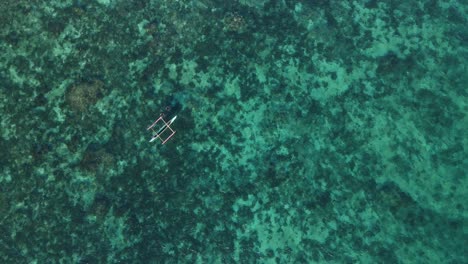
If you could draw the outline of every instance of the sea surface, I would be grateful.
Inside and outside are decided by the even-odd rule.
[[[377,1],[373,0],[197,0],[1,0],[0,5],[0,263],[159,263],[431,263],[468,263],[468,135],[468,4],[460,0]]]

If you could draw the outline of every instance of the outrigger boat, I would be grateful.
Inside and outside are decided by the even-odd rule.
[[[162,144],[165,144],[168,140],[172,138],[176,132],[176,131],[171,128],[171,124],[175,121],[177,117],[176,113],[182,109],[181,104],[173,97],[171,97],[167,105],[162,112],[157,120],[153,122],[153,124],[146,129],[151,130],[153,133],[151,138],[148,142],[152,142],[158,139],[162,141]]]
[[[154,140],[159,139],[163,142],[161,143],[164,144],[176,133],[170,126],[175,120],[177,116],[172,117],[168,122],[165,121],[163,117],[165,116],[161,115],[152,125],[147,128],[147,130],[151,130],[154,133],[149,142],[153,142]],[[165,139],[161,137],[166,130],[170,131],[168,136]],[[154,129],[155,125],[161,122],[162,126],[156,131]]]

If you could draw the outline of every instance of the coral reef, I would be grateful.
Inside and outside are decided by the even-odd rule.
[[[468,163],[466,68],[467,5],[459,0],[381,1],[286,1],[264,0],[219,1],[163,0],[139,1],[108,0],[39,1],[7,0],[0,4],[0,149],[0,263],[467,263]],[[150,144],[147,128],[159,115],[163,107],[176,101],[182,104],[173,128],[178,132],[166,145]]]
[[[92,106],[96,104],[100,97],[102,97],[104,90],[104,84],[100,81],[94,81],[90,83],[80,83],[76,85],[71,86],[67,91],[65,96],[65,100],[71,109],[72,111],[83,112],[87,111]]]

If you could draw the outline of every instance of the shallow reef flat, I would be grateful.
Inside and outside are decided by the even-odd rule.
[[[247,0],[226,1],[212,0],[68,0],[64,1],[2,0],[0,12],[0,263],[467,263],[468,220],[467,89],[467,4],[459,0],[381,1],[318,0],[314,1]],[[181,106],[172,127],[176,132],[165,145],[152,141],[147,129],[170,101]]]

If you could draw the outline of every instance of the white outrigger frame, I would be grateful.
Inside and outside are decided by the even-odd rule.
[[[161,114],[157,120],[150,126],[146,130],[150,130],[154,133],[149,142],[153,142],[154,140],[159,139],[162,141],[162,144],[165,144],[169,139],[173,137],[176,132],[176,131],[171,128],[170,125],[174,122],[177,117],[176,115],[167,122],[164,119],[165,114]],[[165,138],[161,137],[166,130],[169,130],[170,135]],[[162,122],[162,126],[156,131],[155,132],[154,127],[160,122]]]

